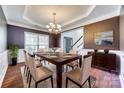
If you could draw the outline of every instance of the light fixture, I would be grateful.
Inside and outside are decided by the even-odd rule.
[[[56,13],[53,13],[53,22],[51,22],[47,25],[46,26],[46,27],[50,33],[53,33],[58,34],[61,30],[61,25],[57,24],[56,25],[56,20],[55,19]]]

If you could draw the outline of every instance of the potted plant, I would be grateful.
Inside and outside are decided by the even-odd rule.
[[[18,45],[10,45],[9,47],[11,60],[12,61],[12,65],[16,65],[17,64],[17,60],[18,52],[19,48]]]

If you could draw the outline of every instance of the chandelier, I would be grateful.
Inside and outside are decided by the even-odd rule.
[[[60,32],[61,30],[61,25],[57,24],[56,25],[56,20],[55,19],[56,13],[53,13],[53,22],[51,22],[47,25],[46,26],[46,27],[50,33],[55,33],[56,34]]]

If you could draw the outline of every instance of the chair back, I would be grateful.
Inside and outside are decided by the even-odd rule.
[[[36,80],[37,76],[36,69],[35,58],[33,57],[29,54],[27,54],[28,63],[30,72],[33,78]]]
[[[37,51],[37,52],[42,53],[44,53],[45,52],[43,48],[39,48]]]
[[[56,52],[63,52],[65,51],[61,48],[57,48]]]
[[[82,59],[83,59],[82,62],[81,70],[81,74],[80,78],[81,82],[85,82],[90,75],[91,65],[92,59],[92,55],[91,54],[89,55],[84,55]]]
[[[25,61],[25,65],[28,66],[28,61],[27,57],[27,53],[24,49],[24,55]]]
[[[69,53],[76,55],[78,54],[78,51],[74,50],[70,50]]]

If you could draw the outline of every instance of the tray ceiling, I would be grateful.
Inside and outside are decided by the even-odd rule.
[[[75,22],[78,22],[85,19],[86,18],[97,8],[97,6],[91,5],[4,5],[2,7],[4,11],[8,24],[12,24],[14,25],[26,27],[31,28],[37,29],[43,31],[47,31],[47,29],[45,28],[48,23],[53,21],[53,18],[52,13],[55,12],[56,12],[56,22],[62,26],[62,31],[64,27],[64,29],[66,29],[72,24],[78,24]],[[100,11],[95,11],[98,12]],[[112,6],[111,8],[113,8]],[[104,15],[104,12],[103,13]]]

